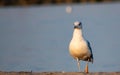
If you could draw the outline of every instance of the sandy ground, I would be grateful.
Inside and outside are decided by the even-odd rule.
[[[120,75],[120,72],[91,72],[87,74],[86,73],[78,72],[4,72],[0,71],[0,75]]]

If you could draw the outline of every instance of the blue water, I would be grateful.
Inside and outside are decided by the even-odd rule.
[[[48,71],[63,71],[67,72],[72,71],[78,71],[77,65],[75,60],[69,55],[68,46],[70,41],[72,37],[73,27],[73,22],[77,20],[82,22],[83,26],[83,31],[84,37],[90,41],[93,51],[94,58],[94,62],[93,64],[89,63],[89,67],[90,71],[95,72],[103,72],[120,71],[120,9],[120,3],[114,3],[110,4],[74,4],[70,5],[72,8],[72,12],[68,14],[65,10],[67,5],[54,5],[25,7],[7,7],[5,8],[1,7],[0,10],[0,71],[37,71],[41,72]],[[86,62],[82,61],[81,62],[81,70],[83,70],[85,66]]]

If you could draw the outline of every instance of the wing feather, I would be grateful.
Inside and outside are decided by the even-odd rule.
[[[93,64],[93,55],[91,46],[89,41],[87,40],[88,47],[91,53],[91,57],[90,55],[91,60],[90,60]]]

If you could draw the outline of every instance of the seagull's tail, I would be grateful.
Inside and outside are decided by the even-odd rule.
[[[93,65],[93,58],[91,58],[91,61]]]

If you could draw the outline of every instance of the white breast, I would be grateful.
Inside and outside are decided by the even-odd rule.
[[[90,53],[91,54],[88,47],[86,42],[82,36],[81,32],[78,32],[77,30],[75,31],[74,31],[72,40],[71,41],[69,45],[69,51],[72,57],[76,58],[83,59],[87,57],[90,57]]]
[[[77,57],[81,59],[85,57],[83,56],[90,56],[90,52],[87,46],[86,42],[82,41],[77,41],[71,40],[69,47],[70,54],[75,58]]]

